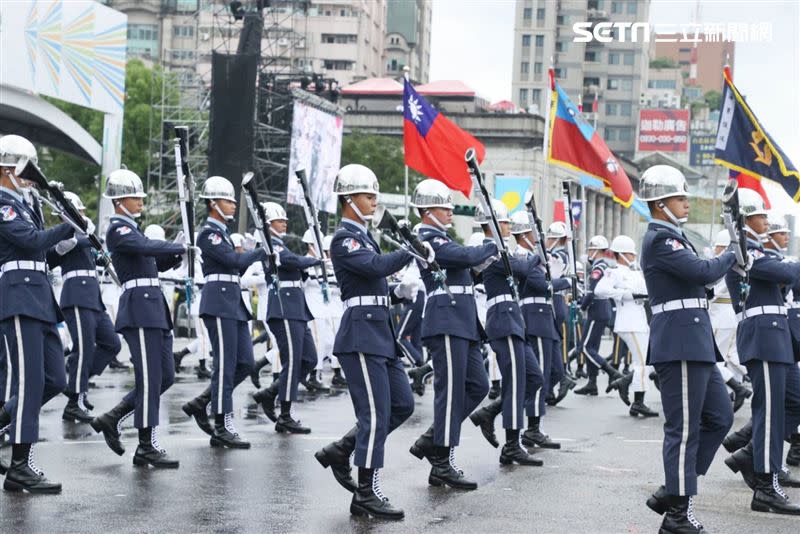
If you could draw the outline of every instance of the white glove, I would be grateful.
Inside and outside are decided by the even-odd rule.
[[[329,274],[333,272],[334,268],[333,267],[332,260],[326,257],[323,261],[324,264],[326,269]]]
[[[394,288],[394,293],[397,297],[408,300],[415,300],[417,294],[416,287],[416,283],[412,282],[401,282]]]
[[[736,262],[732,268],[732,270],[741,276],[745,277],[747,273],[751,268],[754,260],[752,255],[748,254],[747,257],[747,265],[743,268],[737,264]]]
[[[187,240],[183,231],[179,230],[173,242],[183,244],[187,244]]]
[[[480,273],[500,258],[498,254],[490,257],[481,264],[477,266],[473,267],[473,269],[476,273]]]
[[[280,267],[281,264],[280,257],[279,253],[273,253],[272,256],[274,258],[274,262],[276,266],[276,267]]]
[[[428,263],[432,263],[435,259],[435,252],[431,245],[426,241],[422,243],[424,248],[427,250],[428,254],[426,260]]]
[[[55,249],[56,253],[62,256],[66,254],[72,250],[77,244],[77,238],[73,237],[59,242],[55,245]]]
[[[85,233],[87,235],[91,235],[95,233],[96,228],[92,220],[87,217],[84,216],[83,218],[86,223],[87,227]]]
[[[552,279],[561,278],[566,270],[566,266],[562,259],[558,256],[554,255],[550,255],[548,260],[551,276]]]
[[[243,243],[243,248],[248,251],[254,250],[257,244],[256,239],[251,236],[246,236]]]

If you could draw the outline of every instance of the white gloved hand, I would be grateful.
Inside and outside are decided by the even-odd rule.
[[[558,256],[554,255],[550,255],[548,262],[550,270],[551,276],[554,279],[562,277],[566,270],[566,266],[562,259]]]
[[[326,269],[329,274],[333,272],[334,269],[333,266],[332,260],[326,257],[323,261],[324,264]]]
[[[435,259],[435,252],[432,246],[431,246],[427,241],[422,243],[424,248],[426,249],[428,253],[426,259],[427,263],[432,263]]]
[[[183,231],[179,230],[173,242],[183,244],[187,244],[187,240]]]
[[[747,273],[751,268],[753,264],[754,259],[752,255],[748,254],[747,257],[747,265],[743,268],[737,263],[733,264],[732,270],[741,276],[745,277]]]
[[[55,249],[56,253],[62,256],[74,249],[77,244],[77,238],[73,237],[68,239],[60,241],[55,245]]]
[[[85,233],[87,235],[91,235],[95,233],[96,228],[92,220],[87,217],[84,216],[83,218],[87,226]]]
[[[414,300],[417,294],[416,289],[416,284],[413,282],[401,282],[394,288],[394,294],[399,298],[409,300]]]
[[[281,264],[280,257],[279,253],[273,253],[272,256],[274,258],[274,262],[276,266],[276,267],[280,267]]]
[[[496,261],[499,260],[500,256],[496,255],[490,257],[478,266],[473,267],[473,269],[476,273],[480,273]]]
[[[257,242],[254,237],[248,235],[248,236],[245,237],[243,244],[243,248],[248,251],[254,250],[257,244]]]

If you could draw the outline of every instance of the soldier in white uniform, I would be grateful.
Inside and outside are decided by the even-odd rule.
[[[646,364],[649,339],[649,328],[644,303],[647,293],[644,277],[636,262],[636,247],[633,239],[625,235],[619,235],[613,239],[610,248],[616,258],[616,265],[608,269],[605,275],[598,283],[594,293],[600,298],[613,298],[616,302],[616,313],[614,332],[620,337],[631,352],[633,356],[631,373],[617,381],[621,383],[631,383],[634,393],[634,401],[629,410],[631,416],[655,417],[659,414],[648,407],[644,402],[649,373],[654,370]],[[616,387],[626,404],[630,402],[627,398],[627,387]]]
[[[190,354],[198,356],[198,365],[196,369],[196,374],[199,379],[211,379],[211,372],[205,364],[211,357],[211,341],[204,322],[199,318],[199,310],[201,294],[204,283],[201,260],[199,254],[195,257],[194,292],[191,305],[187,311],[194,327],[195,338],[188,343],[184,349],[173,353],[176,373],[180,371],[183,358]],[[186,279],[186,269],[182,265],[177,268],[169,271],[169,276],[178,280]]]

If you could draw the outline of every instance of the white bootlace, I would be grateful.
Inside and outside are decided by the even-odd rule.
[[[88,411],[88,409],[85,404],[84,399],[85,399],[86,393],[80,393],[78,397],[78,404],[79,408],[83,411]]]
[[[122,425],[124,421],[125,421],[132,416],[133,416],[134,412],[133,410],[124,415],[118,420],[117,425],[117,431],[120,435],[122,432]]]
[[[28,467],[38,475],[41,476],[43,475],[43,471],[36,466],[34,458],[34,449],[32,444],[29,451],[27,463]]]
[[[233,425],[233,413],[225,413],[224,416],[224,426],[227,431],[233,435],[238,437],[238,433]]]
[[[784,492],[782,487],[780,486],[778,473],[773,473],[772,478],[773,489],[780,495],[783,499],[788,501],[789,499],[788,495]]]
[[[162,453],[166,453],[165,449],[160,446],[158,439],[157,431],[157,427],[151,427],[151,443],[152,447]]]
[[[455,461],[455,447],[450,447],[449,452],[449,463],[452,468],[458,473],[462,476],[464,474],[463,470],[459,467],[457,465]]]
[[[383,495],[380,485],[379,469],[375,469],[373,473],[372,484],[372,491],[380,500],[384,501],[388,501],[388,498]]]
[[[695,518],[694,513],[694,496],[689,496],[688,502],[687,513],[687,518],[690,523],[699,530],[703,528],[701,523]]]

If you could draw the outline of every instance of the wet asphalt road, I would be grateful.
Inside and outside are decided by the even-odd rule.
[[[656,533],[661,519],[644,506],[645,499],[661,482],[661,419],[633,419],[616,396],[602,395],[593,399],[571,395],[545,418],[544,429],[563,444],[562,451],[539,451],[545,467],[503,467],[498,464],[499,451],[490,447],[468,420],[465,424],[457,458],[460,466],[481,485],[477,491],[467,493],[427,486],[428,465],[408,454],[408,447],[432,420],[432,391],[417,399],[415,414],[388,439],[383,489],[392,502],[406,510],[406,520],[396,523],[350,517],[349,496],[315,460],[312,453],[347,430],[355,420],[348,394],[307,396],[295,405],[294,414],[313,429],[308,436],[279,435],[247,395],[255,390],[248,380],[235,391],[238,431],[254,445],[250,450],[222,450],[209,447],[208,438],[179,410],[182,403],[202,390],[205,384],[186,371],[162,398],[161,444],[182,463],[177,471],[134,468],[130,462],[136,445],[136,431],[130,427],[124,435],[127,452],[122,458],[113,454],[89,426],[62,422],[60,417],[66,398],[56,398],[45,407],[41,421],[42,443],[35,448],[37,461],[49,478],[63,482],[64,492],[56,497],[0,492],[0,532],[314,532],[392,532],[649,533]],[[800,533],[800,518],[758,514],[749,510],[750,491],[723,463],[725,452],[722,448],[708,476],[701,480],[697,515],[711,533]],[[133,380],[133,373],[116,371],[99,376],[90,397],[97,413],[113,407]],[[651,408],[660,410],[657,394],[648,395]],[[736,427],[744,422],[748,405],[736,417]],[[788,490],[794,501],[800,501],[800,490]],[[11,450],[4,448],[1,453],[8,459]]]

